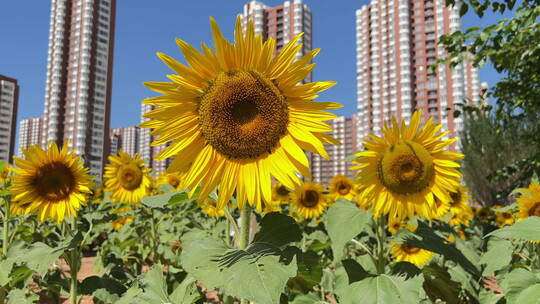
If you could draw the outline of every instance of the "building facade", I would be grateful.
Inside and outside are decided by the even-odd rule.
[[[356,13],[357,65],[357,89],[358,135],[360,139],[371,133],[380,134],[384,122],[388,122],[393,114],[399,119],[408,120],[416,109],[423,110],[424,119],[432,117],[450,131],[450,137],[455,137],[463,125],[462,116],[454,119],[453,111],[458,103],[469,102],[478,102],[480,91],[478,79],[478,71],[468,63],[462,63],[452,69],[447,65],[438,66],[434,71],[429,68],[437,59],[445,57],[445,51],[438,43],[438,37],[444,34],[452,33],[460,29],[461,25],[458,6],[446,7],[444,0],[372,0],[369,5],[362,6]]]
[[[75,149],[84,160],[92,175],[101,178],[104,164],[109,153],[109,130],[112,84],[112,75],[116,6],[116,0],[52,0],[50,21],[46,88],[45,97],[43,145],[53,140],[60,144],[69,141],[69,149]]]
[[[281,5],[270,7],[259,1],[251,1],[244,5],[242,18],[244,29],[247,25],[248,20],[253,20],[255,34],[261,34],[264,40],[272,37],[276,42],[276,52],[280,50],[291,40],[297,35],[303,32],[304,34],[299,41],[303,45],[297,57],[298,58],[309,52],[312,48],[312,13],[310,8],[300,0],[286,1]],[[311,81],[311,75],[307,77],[306,81]]]
[[[137,126],[126,127],[114,128],[110,130],[110,138],[111,142],[110,147],[110,155],[117,155],[119,150],[121,150],[128,154],[132,156],[139,152],[139,138],[140,128]]]
[[[16,79],[5,76],[0,74],[0,161],[7,163],[12,163],[12,158],[14,154],[14,150],[16,133],[16,126],[18,106],[19,96],[19,86]]]
[[[151,129],[145,128],[140,128],[139,135],[139,152],[145,163],[145,166],[152,169],[152,172],[159,174],[165,172],[168,166],[172,161],[172,157],[164,160],[157,160],[156,157],[167,145],[153,146],[150,144],[157,138],[151,134]],[[158,107],[146,104],[142,104],[141,111],[141,123],[150,120],[144,117],[144,114]]]
[[[43,141],[43,117],[37,117],[25,119],[20,121],[19,128],[19,148],[18,155],[22,157],[23,155],[22,150],[28,150],[31,146],[36,145],[41,145]]]
[[[357,114],[354,114],[350,117],[339,117],[327,122],[333,129],[329,134],[341,142],[341,145],[336,145],[324,143],[325,148],[331,158],[328,160],[317,154],[313,154],[311,158],[311,171],[313,180],[327,186],[330,179],[337,175],[345,175],[354,180],[355,172],[348,169],[353,166],[348,158],[356,153],[357,141],[357,135],[358,125]]]

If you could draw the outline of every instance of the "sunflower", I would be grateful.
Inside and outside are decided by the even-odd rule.
[[[370,139],[364,139],[364,147],[368,150],[355,154],[359,157],[353,162],[358,165],[350,169],[360,170],[357,176],[359,182],[367,187],[364,191],[365,198],[369,201],[375,217],[388,214],[392,217],[413,217],[415,212],[420,216],[432,218],[437,208],[435,198],[444,201],[451,201],[450,193],[459,186],[459,179],[461,175],[456,168],[460,166],[456,161],[462,158],[462,154],[442,150],[455,141],[455,139],[441,140],[448,132],[439,133],[442,125],[436,125],[431,117],[424,126],[420,129],[421,111],[415,111],[408,127],[403,120],[400,126],[392,116],[392,128],[385,124],[382,132],[383,138],[370,133]]]
[[[10,174],[10,165],[8,164],[2,164],[4,165],[0,167],[0,185],[3,185],[8,183],[9,182]]]
[[[174,191],[183,190],[181,186],[181,180],[182,180],[181,176],[182,175],[177,172],[166,172],[159,176],[159,177],[157,181],[158,186],[163,185],[168,185],[172,187]]]
[[[208,198],[207,198],[200,202],[199,201],[199,205],[202,211],[207,215],[211,217],[218,217],[225,216],[225,211],[223,208],[219,208],[216,201],[212,199]]]
[[[126,215],[124,214],[130,211],[130,209],[128,208],[121,208],[114,213],[120,216],[117,220],[116,220],[111,223],[114,230],[119,230],[126,224],[133,221],[133,216]]]
[[[263,203],[270,204],[272,197],[271,184],[272,176],[290,190],[301,184],[297,173],[310,178],[309,162],[303,150],[319,154],[328,159],[324,143],[340,144],[326,133],[333,129],[323,121],[334,119],[336,115],[323,111],[342,107],[339,103],[313,101],[318,93],[333,86],[335,82],[315,82],[299,84],[315,67],[311,62],[320,50],[312,50],[300,59],[294,60],[302,45],[298,42],[302,34],[295,37],[274,57],[275,39],[269,38],[263,43],[262,35],[255,35],[253,23],[249,21],[244,34],[241,27],[241,18],[237,17],[234,36],[235,44],[231,43],[224,38],[214,19],[210,19],[213,35],[215,51],[203,44],[201,53],[183,40],[177,39],[177,43],[184,55],[187,65],[183,65],[165,54],[157,54],[176,74],[168,76],[173,82],[149,82],[144,84],[149,88],[163,95],[146,99],[142,102],[159,107],[144,116],[150,119],[140,127],[153,128],[152,134],[158,137],[153,146],[173,142],[156,157],[160,159],[175,157],[167,170],[185,172],[183,185],[190,189],[189,196],[200,185],[200,197],[205,198],[216,186],[220,191],[218,206],[222,209],[235,191],[240,210],[247,203],[261,211]]]
[[[439,199],[436,196],[435,199],[436,209],[435,209],[433,218],[441,218],[445,216],[450,210],[451,206],[450,202],[444,202]]]
[[[135,154],[133,158],[121,150],[119,150],[119,156],[109,156],[110,163],[106,166],[104,176],[106,180],[105,184],[107,191],[112,192],[110,197],[112,201],[133,204],[139,203],[144,197],[148,195],[152,184],[148,175],[149,169],[144,167],[144,163],[138,154]]]
[[[449,201],[450,207],[450,211],[454,213],[458,213],[464,211],[462,210],[466,210],[469,205],[469,202],[470,196],[468,193],[468,189],[459,185],[455,190],[450,192],[450,194],[451,200]]]
[[[329,192],[333,195],[335,199],[342,198],[352,201],[356,195],[354,183],[351,179],[344,175],[337,175],[332,178],[329,182]]]
[[[306,219],[315,218],[321,216],[325,209],[328,205],[328,198],[324,191],[322,186],[314,182],[306,182],[301,185],[297,187],[295,192],[292,196],[292,203],[295,207],[295,213],[300,216]]]
[[[13,210],[17,213],[27,214],[37,212],[39,221],[44,221],[49,218],[59,223],[63,221],[65,217],[76,216],[79,207],[86,204],[86,194],[90,192],[90,177],[79,156],[76,156],[74,151],[68,152],[68,143],[66,142],[60,151],[56,143],[51,143],[46,151],[39,146],[33,146],[26,150],[22,149],[26,159],[14,157],[17,168],[11,169],[15,174],[12,179],[12,185],[10,189],[13,194]]]
[[[522,220],[530,216],[540,216],[540,184],[536,181],[532,181],[528,188],[517,190],[522,195],[516,199],[518,203],[518,212],[517,216],[518,220]]]
[[[276,205],[285,204],[289,203],[289,202],[291,198],[291,190],[290,190],[282,184],[279,182],[275,182],[272,187],[272,205]]]
[[[494,214],[492,210],[488,207],[481,207],[476,210],[476,214],[475,215],[478,220],[483,222],[487,222],[491,220],[494,216]]]
[[[421,266],[428,262],[433,256],[433,252],[424,249],[418,248],[413,247],[407,244],[394,244],[390,249],[391,255],[399,262],[403,261],[411,263],[417,266]]]
[[[394,219],[389,219],[388,224],[388,231],[393,234],[397,233],[400,229],[406,229],[412,232],[414,232],[417,230],[418,226],[417,224],[412,224],[410,220],[407,224],[405,221],[401,220],[398,218],[392,218]]]
[[[470,225],[470,221],[473,217],[473,213],[471,208],[467,206],[466,208],[459,211],[459,213],[455,213],[451,212],[452,216],[449,221],[449,225],[456,226],[463,225],[468,227]]]

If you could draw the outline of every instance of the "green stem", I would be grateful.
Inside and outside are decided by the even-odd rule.
[[[377,270],[378,274],[383,274],[385,269],[386,263],[386,259],[384,247],[385,245],[385,239],[386,235],[385,226],[385,216],[381,216],[376,220],[377,226],[376,224],[377,232],[376,231],[378,245],[377,258]]]
[[[537,255],[537,266],[539,270],[540,268],[540,243],[539,243],[537,244],[536,245],[537,253],[536,257]]]
[[[71,279],[70,290],[70,304],[77,304],[77,298],[78,296],[77,291],[78,279],[77,277],[81,262],[80,251],[80,244],[78,244],[70,251],[70,257],[69,262]],[[72,236],[74,236],[77,230],[76,219],[74,216],[71,221],[71,228],[69,224],[65,226],[70,231]]]
[[[225,212],[229,224],[232,225],[234,232],[235,238],[238,238],[240,234],[240,230],[236,222],[236,221],[229,211],[228,208],[224,208]]]
[[[240,218],[240,234],[237,243],[238,248],[240,249],[244,249],[248,246],[249,240],[250,229],[251,207],[246,205],[242,211],[241,209]]]
[[[227,219],[226,223],[225,234],[225,241],[227,246],[231,246],[231,238],[230,234],[231,224],[229,220]]]
[[[237,242],[238,249],[246,249],[249,243],[250,228],[251,208],[247,203],[243,210],[241,210],[240,215],[240,234],[238,239]],[[241,299],[241,304],[246,304],[250,302],[246,299]]]
[[[9,245],[9,231],[10,211],[10,199],[8,198],[4,198],[6,209],[5,207],[5,212],[3,220],[3,227],[2,252],[2,256],[4,259],[7,255],[7,253]]]
[[[158,261],[157,250],[157,237],[155,220],[154,215],[154,211],[152,210],[150,215],[151,217],[151,231],[152,245],[151,243],[152,249],[151,251],[152,255],[152,260],[155,265]]]

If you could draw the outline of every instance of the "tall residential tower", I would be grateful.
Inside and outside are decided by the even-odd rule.
[[[35,117],[21,120],[19,124],[19,149],[18,154],[21,158],[23,155],[22,150],[28,150],[31,146],[36,145],[41,145],[43,141],[42,139],[43,135],[43,117]]]
[[[109,130],[112,84],[112,75],[116,6],[116,0],[52,0],[46,87],[44,117],[44,128],[43,145],[54,140],[60,145],[69,140],[71,149],[76,149],[90,169],[90,173],[100,179],[109,149]]]
[[[463,124],[461,117],[453,118],[453,111],[457,103],[463,103],[466,99],[471,102],[478,102],[480,93],[477,70],[468,63],[463,63],[452,69],[444,65],[439,66],[435,71],[430,70],[430,66],[435,63],[437,58],[445,57],[445,51],[438,43],[438,36],[452,33],[460,29],[461,23],[458,6],[447,7],[444,0],[371,0],[370,4],[364,6],[356,12],[357,46],[357,87],[358,133],[359,139],[370,133],[379,133],[384,123],[388,121],[393,113],[399,119],[408,120],[416,109],[422,109],[425,118],[432,117],[450,131],[450,136],[454,137]]]
[[[7,163],[11,163],[14,152],[15,139],[19,92],[19,87],[16,79],[11,78],[0,74],[0,161]]]

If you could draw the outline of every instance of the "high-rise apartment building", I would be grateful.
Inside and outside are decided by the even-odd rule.
[[[357,87],[358,135],[360,139],[371,133],[379,134],[384,123],[388,121],[393,113],[399,119],[408,120],[416,109],[422,109],[424,117],[434,117],[436,121],[443,124],[445,129],[450,131],[450,136],[454,137],[462,127],[462,117],[453,118],[453,110],[457,103],[463,103],[467,98],[469,102],[478,102],[480,93],[478,79],[478,71],[468,63],[463,63],[452,69],[448,66],[442,65],[433,71],[429,68],[437,59],[445,56],[445,51],[438,43],[438,37],[459,30],[461,25],[458,5],[451,8],[446,6],[444,1],[434,0],[371,0],[371,4],[361,7],[356,13],[357,45]]]
[[[19,87],[16,79],[11,78],[0,74],[0,161],[7,163],[11,163],[14,152],[15,139],[19,92]]]
[[[28,150],[31,146],[36,145],[41,145],[43,141],[42,139],[43,135],[43,117],[37,117],[25,119],[20,121],[19,128],[19,148],[18,155],[21,156],[23,155],[22,150]]]
[[[313,153],[311,160],[311,171],[313,180],[324,185],[327,185],[329,180],[336,175],[345,175],[353,179],[354,179],[355,172],[348,169],[353,166],[350,161],[346,161],[345,159],[356,153],[357,141],[357,133],[358,127],[357,114],[354,114],[350,117],[339,117],[327,122],[333,129],[334,131],[327,133],[341,142],[342,145],[324,144],[326,150],[330,156],[330,160],[325,159],[319,155]]]
[[[110,155],[117,155],[119,150],[121,150],[128,154],[132,156],[139,152],[139,136],[140,128],[137,126],[126,127],[114,128],[110,130],[110,138],[111,142],[110,149]]]
[[[152,169],[152,172],[159,174],[165,172],[168,166],[172,161],[172,157],[164,160],[157,160],[156,157],[167,145],[153,146],[150,144],[157,138],[151,134],[151,129],[145,128],[141,128],[139,131],[139,152],[144,161],[146,166]],[[146,121],[150,119],[144,117],[144,114],[158,107],[146,104],[142,104],[141,111],[141,123]]]
[[[304,34],[299,41],[304,44],[297,57],[301,57],[312,49],[312,14],[310,8],[300,0],[293,1],[286,1],[280,6],[270,7],[259,1],[251,1],[244,5],[242,17],[244,29],[247,25],[248,20],[253,20],[255,34],[261,34],[264,40],[272,37],[276,42],[276,51],[280,50],[292,39],[297,35],[304,32]],[[306,81],[311,81],[311,75],[307,77]]]
[[[51,141],[61,144],[69,140],[71,149],[76,149],[77,153],[82,156],[92,175],[101,178],[104,164],[109,153],[109,128],[111,101],[114,36],[115,30],[116,0],[52,0],[50,22],[44,118],[44,128],[43,145]]]

